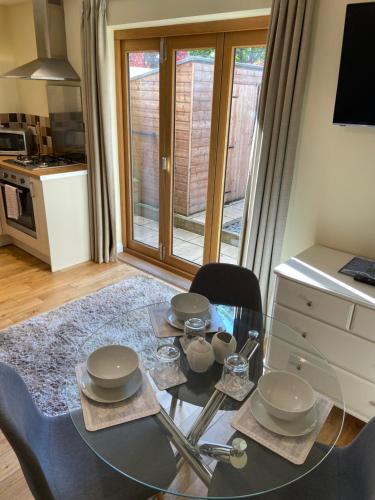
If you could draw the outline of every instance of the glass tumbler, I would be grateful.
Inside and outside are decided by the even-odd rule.
[[[199,337],[205,338],[206,321],[200,318],[191,318],[186,320],[184,324],[184,335],[183,339],[184,349],[186,350],[191,341]]]
[[[176,346],[172,345],[162,345],[157,348],[156,353],[156,361],[154,371],[155,377],[160,384],[167,386],[172,385],[178,383],[179,374],[178,376],[180,361],[180,351]]]
[[[251,383],[249,380],[249,365],[247,359],[237,353],[233,353],[225,357],[221,381],[226,392],[232,395],[236,398],[241,399],[247,395]]]

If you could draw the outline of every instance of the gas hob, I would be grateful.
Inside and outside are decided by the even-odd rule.
[[[43,168],[49,168],[64,167],[84,162],[83,158],[73,158],[66,156],[41,155],[29,156],[20,155],[13,159],[4,160],[4,162],[13,165],[17,165],[31,170]]]

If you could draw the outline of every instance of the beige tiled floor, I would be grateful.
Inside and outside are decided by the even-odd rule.
[[[203,252],[204,240],[203,236],[180,228],[174,228],[173,233],[173,249],[175,255],[191,262],[202,264],[203,260]],[[159,242],[158,227],[158,222],[141,216],[134,216],[134,239],[158,249]],[[226,223],[242,217],[244,201],[241,200],[224,207],[223,222]],[[220,249],[220,262],[237,264],[238,247],[226,243],[222,243]],[[203,223],[205,219],[205,211],[192,215],[190,219]]]

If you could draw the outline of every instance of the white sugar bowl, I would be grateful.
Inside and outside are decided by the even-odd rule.
[[[214,355],[213,349],[210,343],[209,343],[201,337],[197,338],[199,339],[194,340],[188,345],[186,353],[187,359],[190,367],[194,372],[201,373],[205,372],[211,367],[215,360]]]
[[[235,352],[237,347],[237,342],[234,336],[227,332],[223,331],[218,331],[213,337],[211,345],[212,345],[214,353],[215,361],[220,364],[224,364],[224,360],[226,356]]]

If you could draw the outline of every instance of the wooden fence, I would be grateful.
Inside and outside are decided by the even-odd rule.
[[[212,99],[213,72],[214,66],[209,60],[199,57],[188,57],[177,64],[176,73],[174,179],[174,212],[188,216],[206,208]],[[134,202],[158,208],[159,197],[158,184],[159,132],[159,71],[150,71],[150,73],[133,78],[130,83],[130,100],[132,129],[133,185]],[[225,187],[225,203],[244,198],[260,86],[262,74],[262,68],[247,64],[236,64],[234,74],[233,89],[230,120]]]

